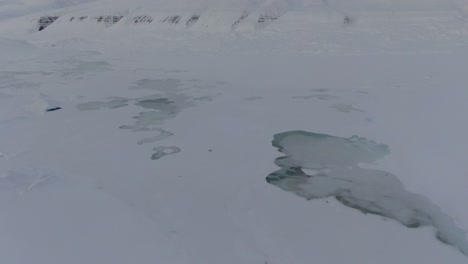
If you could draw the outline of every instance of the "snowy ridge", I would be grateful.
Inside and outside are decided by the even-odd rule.
[[[122,18],[122,24],[163,24],[172,26],[172,27],[201,29],[205,30],[218,29],[230,30],[235,29],[241,24],[245,23],[250,28],[257,29],[262,28],[275,21],[283,14],[287,12],[291,9],[289,4],[284,4],[285,2],[271,2],[260,3],[263,1],[245,1],[234,5],[222,5],[213,3],[209,4],[200,3],[196,5],[185,3],[183,8],[177,8],[171,5],[163,5],[160,7],[154,4],[146,4],[145,8],[138,8],[131,10],[123,7],[119,9],[115,8],[96,7],[78,11],[72,10],[68,11],[59,11],[60,15],[48,15],[40,17],[37,21],[42,21],[50,17],[59,17],[55,24],[70,22],[85,22],[90,19],[98,23],[104,22],[107,26],[115,24]],[[103,17],[116,18],[117,19],[98,19]],[[42,24],[38,23],[41,30],[44,29]],[[102,14],[95,11],[103,9]],[[55,20],[45,26],[51,25]],[[111,20],[113,23],[107,23]]]
[[[147,24],[168,25],[179,28],[189,28],[207,31],[213,30],[217,31],[240,30],[251,30],[262,29],[282,18],[286,14],[305,14],[310,17],[325,17],[330,23],[353,22],[355,17],[360,17],[375,14],[375,16],[413,16],[414,14],[447,13],[454,17],[465,18],[468,4],[463,1],[452,0],[448,1],[434,0],[424,1],[424,5],[421,0],[399,1],[347,1],[337,0],[333,1],[327,0],[251,0],[233,1],[229,0],[219,1],[208,0],[200,1],[191,1],[185,0],[171,1],[161,0],[157,1],[141,0],[131,2],[120,0],[104,0],[96,2],[82,1],[75,1],[51,5],[55,7],[67,7],[29,16],[29,21],[36,21],[38,31],[53,24],[69,22],[78,23],[89,19],[110,26],[118,23],[127,24]],[[52,17],[59,18],[48,23],[40,22]],[[74,3],[74,6],[68,7]]]

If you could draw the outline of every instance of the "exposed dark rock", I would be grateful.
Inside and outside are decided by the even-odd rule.
[[[115,24],[120,21],[123,17],[124,16],[119,16],[105,15],[107,16],[102,16],[92,17],[86,16],[72,17],[68,20],[71,22],[75,21],[80,22],[86,20],[90,18],[96,20],[98,23]]]
[[[260,16],[257,22],[261,24],[263,23],[272,22],[278,19],[280,17],[276,16],[267,15],[264,15]]]
[[[181,18],[181,16],[177,15],[173,15],[175,16],[170,16],[165,18],[162,22],[164,23],[177,24],[180,22]]]
[[[99,23],[103,23],[101,22],[108,24],[115,24],[120,21],[123,17],[124,16],[99,16],[94,18]]]
[[[232,31],[233,30],[237,27],[239,23],[246,19],[249,15],[250,14],[246,11],[244,11],[240,18],[233,23],[231,27]]]
[[[139,16],[133,17],[133,22],[136,23],[152,23],[154,19],[154,18],[150,16],[142,15],[143,16]]]
[[[52,107],[54,108],[50,108],[46,109],[46,112],[50,112],[57,111],[63,109],[60,107]]]
[[[188,19],[186,23],[186,26],[189,27],[196,23],[199,20],[200,16],[201,15],[194,15]]]
[[[69,22],[80,22],[89,19],[95,20],[98,23],[104,23],[107,25],[112,25],[118,23],[124,16],[106,15],[102,16],[91,17],[87,16],[73,16],[68,19]],[[60,17],[58,16],[42,16],[38,21],[38,30],[42,31]],[[135,16],[130,19],[136,24],[141,23],[151,23],[154,21],[154,17],[147,15],[143,15],[139,16]],[[267,24],[277,20],[280,16],[272,15],[261,15],[257,21],[260,24]],[[182,19],[180,15],[168,16],[159,22],[163,23],[172,24],[177,24],[181,23]],[[244,11],[240,17],[231,25],[231,29],[235,30],[238,25],[250,15],[249,11]],[[187,19],[185,23],[187,27],[191,27],[200,20],[200,15],[196,14]],[[349,23],[354,22],[348,17],[344,17],[344,23]]]
[[[86,17],[88,16],[82,16],[80,17],[72,17],[68,20],[71,22],[76,21],[82,21],[88,18]]]
[[[343,20],[343,23],[346,24],[352,24],[353,23],[353,19],[351,17],[347,16],[345,16]]]
[[[59,16],[42,16],[38,21],[38,30],[41,31],[43,30],[59,18]]]

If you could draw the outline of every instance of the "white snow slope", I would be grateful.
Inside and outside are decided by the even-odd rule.
[[[102,1],[0,1],[0,191],[0,262],[8,264],[125,264],[130,263],[231,264],[330,264],[345,263],[360,264],[467,263],[468,197],[468,23],[465,17],[467,1],[378,0],[324,1],[291,0],[221,1]],[[299,130],[347,138],[356,135],[388,145],[390,154],[370,164],[359,164],[362,171],[379,170],[395,175],[407,192],[424,197],[438,213],[428,220],[450,219],[444,235],[449,245],[436,240],[433,227],[408,228],[394,220],[396,216],[367,214],[341,203],[333,197],[308,200],[266,182],[266,177],[280,168],[273,161],[284,154],[271,144],[275,134]],[[60,16],[57,20],[40,32],[37,23],[42,16]],[[117,23],[98,21],[99,16],[119,16]],[[336,153],[325,147],[323,157],[341,157],[344,152]],[[150,21],[135,23],[135,17],[150,16]],[[295,150],[306,154],[310,148],[299,144]],[[426,213],[425,208],[415,208],[413,213]]]

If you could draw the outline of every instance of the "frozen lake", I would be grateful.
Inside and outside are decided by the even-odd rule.
[[[467,22],[459,13],[424,11],[405,13],[349,9],[353,19],[344,24],[342,13],[305,10],[288,11],[289,6],[275,6],[278,17],[261,15],[263,9],[231,10],[221,13],[204,11],[190,27],[184,22],[194,14],[180,11],[180,23],[172,25],[134,24],[125,22],[142,9],[121,9],[129,14],[113,26],[68,21],[90,10],[102,13],[107,4],[57,11],[62,17],[39,33],[29,17],[0,21],[2,59],[0,67],[0,252],[5,264],[96,263],[267,264],[345,263],[414,264],[466,263],[468,251],[467,238],[468,163],[467,74],[468,39]],[[169,14],[153,12],[154,21],[163,21]],[[123,2],[112,7],[117,11]]]

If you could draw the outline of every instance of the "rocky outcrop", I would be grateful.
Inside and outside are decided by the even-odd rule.
[[[41,31],[43,30],[59,18],[59,16],[42,16],[38,21],[38,30]]]
[[[99,23],[111,24],[115,24],[120,21],[123,17],[124,16],[99,16],[94,18]]]
[[[264,15],[260,16],[257,22],[260,24],[273,22],[274,21],[278,19],[280,17],[276,16],[267,15]]]
[[[195,15],[187,16],[175,15],[163,16],[164,19],[158,21],[154,16],[146,15],[134,16],[126,19],[126,23],[137,24],[149,24],[155,22],[164,24],[186,26],[188,29],[199,21],[202,15],[197,14],[193,14]],[[90,16],[83,15],[81,16],[73,16],[66,18],[61,17],[64,22],[70,22],[77,23],[87,21],[98,23],[102,23],[108,26],[112,26],[120,21],[125,17],[114,15]],[[43,30],[59,18],[59,16],[43,16],[38,21],[38,30],[41,31]],[[280,16],[270,15],[260,15],[256,23],[257,24],[263,27],[278,19]],[[236,21],[231,24],[231,30],[236,30],[237,26],[248,18],[252,14],[245,10]],[[345,23],[352,21],[348,19]],[[255,20],[249,22],[255,22]],[[207,24],[205,27],[209,27]]]
[[[233,23],[231,27],[232,30],[235,30],[239,23],[240,23],[244,20],[249,16],[249,12],[245,11],[244,11],[240,18]]]
[[[90,19],[94,20],[99,23],[104,23],[108,25],[112,25],[115,24],[120,21],[123,17],[124,16],[119,16],[105,15],[107,16],[102,16],[92,17],[84,16],[74,17],[74,16],[69,19],[70,22],[78,22]]]
[[[200,16],[201,15],[194,15],[192,16],[187,20],[186,25],[188,27],[192,26],[194,24],[199,20]]]
[[[137,16],[132,18],[132,19],[135,24],[142,23],[152,23],[154,19],[153,17],[145,15],[141,15],[143,16]]]
[[[88,18],[88,16],[81,16],[79,17],[71,17],[69,21],[71,22],[76,20],[78,21],[82,21]]]
[[[178,24],[180,21],[181,20],[181,16],[177,15],[173,15],[175,16],[170,16],[166,17],[163,21],[162,19],[162,23],[174,24]]]

